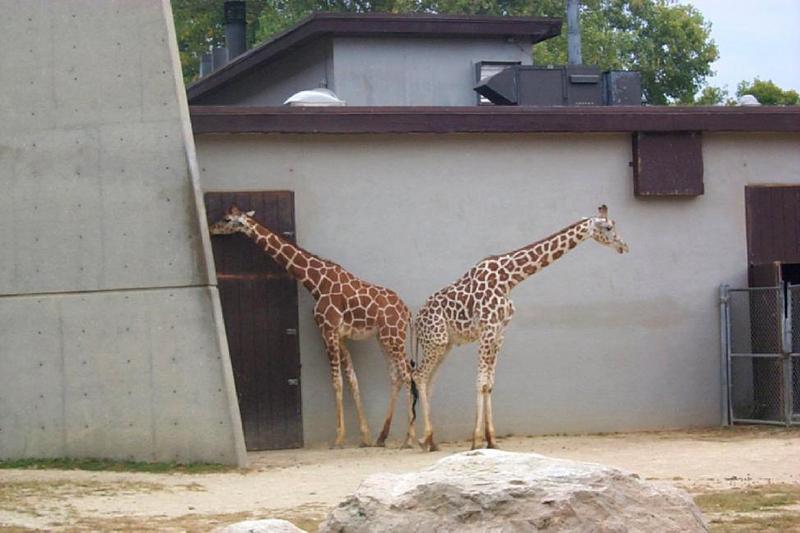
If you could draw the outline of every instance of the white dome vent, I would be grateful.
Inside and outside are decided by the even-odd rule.
[[[743,94],[738,100],[738,105],[743,106],[760,106],[761,104],[754,95],[748,94]]]
[[[283,105],[296,106],[307,106],[311,107],[332,106],[345,106],[346,102],[338,98],[334,92],[325,88],[318,88],[310,90],[304,90],[296,93],[287,99]]]

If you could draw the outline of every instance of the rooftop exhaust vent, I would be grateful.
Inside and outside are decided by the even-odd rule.
[[[743,106],[760,106],[761,104],[755,96],[750,94],[743,94],[738,100],[738,105]]]
[[[345,106],[346,102],[338,98],[334,92],[325,88],[318,88],[310,90],[304,90],[296,93],[287,99],[283,104],[295,107],[305,106],[312,107],[335,106]]]
[[[478,93],[496,105],[572,106],[629,105],[641,105],[641,78],[639,72],[613,71],[601,72],[598,68],[584,65],[552,66],[525,66],[517,65],[505,69],[487,79],[483,80],[473,89]]]

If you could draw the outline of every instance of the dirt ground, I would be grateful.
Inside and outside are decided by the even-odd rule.
[[[169,474],[43,470],[0,470],[0,530],[21,531],[29,530],[206,531],[216,526],[245,519],[273,517],[291,519],[296,525],[313,531],[330,509],[356,488],[367,475],[377,472],[405,472],[421,469],[447,455],[467,449],[467,442],[444,443],[440,452],[430,453],[392,448],[309,449],[251,453],[249,469],[210,474]],[[741,427],[737,428],[573,436],[508,437],[499,440],[502,450],[532,452],[551,456],[605,464],[638,473],[642,478],[672,482],[696,495],[723,490],[781,484],[800,489],[800,429]],[[792,513],[800,510],[796,504],[783,510]]]

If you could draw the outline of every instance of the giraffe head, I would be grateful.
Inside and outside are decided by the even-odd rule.
[[[236,205],[231,205],[222,219],[210,226],[209,230],[212,235],[225,235],[239,232],[246,233],[248,227],[245,222],[247,218],[252,216],[256,213],[254,211],[242,212]]]
[[[620,238],[616,231],[614,221],[608,218],[607,205],[601,205],[598,209],[598,215],[590,219],[591,229],[591,236],[596,242],[612,248],[621,254],[629,251],[628,245]]]

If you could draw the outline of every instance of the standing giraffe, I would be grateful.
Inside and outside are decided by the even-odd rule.
[[[345,435],[343,408],[343,372],[347,377],[356,407],[361,433],[361,446],[372,446],[370,432],[364,412],[355,371],[345,343],[346,339],[362,340],[376,334],[390,365],[391,391],[388,411],[376,445],[383,446],[388,435],[397,398],[404,383],[409,386],[409,427],[404,447],[414,440],[411,369],[405,354],[405,342],[410,313],[406,305],[393,291],[361,280],[337,264],[318,257],[287,241],[253,219],[254,211],[244,212],[231,205],[222,220],[209,227],[210,233],[217,236],[243,232],[306,288],[315,300],[314,318],[321,331],[331,368],[331,376],[336,399],[337,435],[333,447],[342,447]]]
[[[496,359],[504,338],[504,333],[514,313],[514,306],[508,295],[516,285],[559,258],[582,242],[590,238],[621,253],[628,252],[628,246],[616,233],[613,220],[608,218],[607,209],[604,205],[599,208],[598,216],[583,219],[542,240],[503,255],[491,256],[481,261],[453,283],[430,296],[415,318],[413,327],[424,355],[412,374],[422,403],[425,431],[420,443],[423,450],[434,451],[438,449],[433,440],[433,431],[430,419],[429,390],[434,374],[453,345],[479,342],[479,363],[477,381],[477,413],[471,449],[481,446],[484,433],[489,448],[496,448],[492,412],[491,395],[494,382]]]

